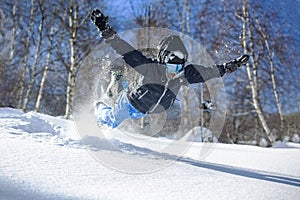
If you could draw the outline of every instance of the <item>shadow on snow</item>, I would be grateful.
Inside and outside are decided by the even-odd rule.
[[[110,151],[115,151],[124,153],[128,153],[136,156],[147,157],[151,156],[151,158],[156,159],[165,159],[179,162],[187,164],[196,167],[212,170],[233,175],[249,178],[255,179],[288,185],[300,187],[300,179],[294,178],[286,177],[282,175],[276,175],[266,172],[257,171],[225,165],[194,160],[194,159],[184,157],[180,157],[173,155],[152,150],[148,148],[140,147],[133,145],[134,144],[125,143],[115,139],[111,140],[108,140],[97,137],[87,137],[83,139],[84,144],[88,146],[90,150],[97,151],[105,150]]]

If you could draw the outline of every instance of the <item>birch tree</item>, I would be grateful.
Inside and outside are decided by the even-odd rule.
[[[261,35],[264,41],[268,54],[269,58],[270,70],[270,74],[272,82],[272,86],[275,100],[279,115],[281,123],[279,137],[281,140],[283,135],[285,125],[285,121],[284,116],[282,109],[278,91],[277,86],[275,74],[275,68],[273,63],[274,53],[271,49],[270,45],[269,44],[269,39],[267,34],[263,29],[258,19],[256,19],[256,23],[257,23],[259,28],[259,32]]]
[[[43,33],[45,17],[45,11],[44,2],[40,1],[38,2],[41,15],[41,19],[38,30],[38,39],[35,53],[34,57],[34,61],[33,65],[31,69],[31,77],[26,94],[24,100],[23,107],[23,111],[26,111],[30,98],[31,93],[36,79],[37,73],[37,66],[40,53],[41,46],[43,38]]]
[[[75,80],[80,67],[79,63],[81,62],[83,58],[91,52],[92,45],[91,45],[94,40],[90,35],[90,30],[86,23],[90,23],[89,16],[89,12],[90,8],[89,6],[92,2],[90,1],[72,0],[69,5],[68,11],[68,25],[67,25],[69,36],[69,42],[70,50],[69,61],[67,65],[65,65],[67,69],[68,78],[67,78],[66,101],[65,117],[68,118],[71,116],[73,110],[74,102]]]
[[[20,90],[19,91],[18,98],[19,104],[18,102],[18,107],[21,108],[23,107],[23,97],[25,88],[26,78],[27,64],[30,53],[29,52],[30,43],[31,31],[32,31],[31,29],[33,26],[34,20],[33,22],[34,12],[34,6],[35,0],[31,0],[31,5],[29,21],[27,28],[27,35],[26,37],[24,50],[25,52],[22,63],[21,76]]]
[[[188,87],[182,87],[181,90],[183,96],[183,100],[182,111],[181,117],[182,117],[181,121],[184,129],[181,136],[180,134],[178,137],[180,138],[187,132],[192,128],[191,125],[191,115],[189,107],[190,105],[190,88]],[[182,33],[186,32],[186,34],[190,36],[191,34],[191,26],[190,17],[191,13],[190,6],[187,0],[184,0],[183,3],[183,10],[180,24],[181,26],[181,31]],[[190,43],[189,46],[191,51],[187,51],[190,52],[192,51],[192,43]],[[179,6],[178,10],[180,8]]]
[[[56,37],[57,38],[57,44],[53,50],[53,56],[57,58],[55,61],[58,67],[65,67],[58,70],[63,70],[64,72],[58,75],[61,80],[65,81],[64,83],[60,83],[59,87],[65,91],[62,97],[64,102],[62,110],[63,113],[66,118],[70,118],[72,114],[74,106],[75,81],[80,68],[80,62],[89,54],[96,44],[95,39],[98,35],[91,23],[89,19],[89,15],[91,10],[91,7],[95,6],[95,2],[90,0],[73,0],[69,1],[57,0],[55,5],[57,10],[56,15],[57,21],[54,26],[59,27],[60,31]],[[61,38],[61,42],[58,42],[60,40]]]
[[[67,67],[68,75],[67,83],[66,100],[66,109],[65,114],[66,118],[69,118],[73,109],[74,92],[75,86],[76,66],[76,46],[77,42],[78,24],[78,5],[77,1],[71,1],[70,7],[69,10],[69,23],[70,43],[70,64],[68,68]]]
[[[13,21],[12,34],[10,48],[9,62],[11,65],[15,54],[15,48],[16,32],[17,28],[16,19],[16,14],[17,4],[14,4],[13,7],[12,17]]]
[[[50,26],[50,32],[48,36],[49,44],[49,46],[46,58],[46,63],[44,68],[42,78],[39,87],[39,91],[36,100],[35,107],[34,111],[38,112],[40,108],[41,102],[43,96],[43,92],[45,84],[48,74],[50,68],[51,60],[51,56],[53,51],[54,41],[55,25],[54,27],[55,17],[53,14],[51,19]]]
[[[17,63],[21,63],[20,56],[16,54],[16,38],[18,26],[19,20],[20,22],[21,17],[17,16],[17,8],[19,11],[19,2],[11,2],[5,1],[0,4],[0,47],[1,45],[0,54],[0,58],[1,62],[0,69],[0,105],[5,106],[16,107],[18,104],[17,99],[19,88],[18,82],[19,78],[18,66]]]
[[[259,99],[259,90],[258,69],[258,63],[255,59],[256,57],[254,47],[254,41],[250,24],[249,8],[248,4],[244,0],[243,5],[243,15],[238,17],[242,20],[243,27],[242,25],[242,45],[244,49],[244,54],[250,54],[253,60],[252,64],[252,68],[251,70],[249,62],[246,66],[246,69],[252,96],[253,105],[255,109],[261,124],[265,132],[267,139],[269,143],[273,143],[273,137],[269,127],[263,114],[263,111],[260,104]],[[247,38],[249,42],[249,44],[247,44],[247,43]]]

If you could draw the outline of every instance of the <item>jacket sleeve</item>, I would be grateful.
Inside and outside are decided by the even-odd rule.
[[[215,78],[221,77],[226,73],[224,65],[215,65],[208,67],[200,65],[196,65],[190,64],[191,65],[187,65],[184,69],[184,74],[186,79],[190,84],[204,82],[210,79]]]
[[[148,65],[156,62],[151,59],[152,58],[148,58],[141,53],[141,52],[137,50],[125,41],[122,39],[116,34],[111,37],[106,39],[106,43],[107,43],[120,55],[122,55],[125,62],[139,73],[143,75],[146,75],[148,71],[149,67]]]

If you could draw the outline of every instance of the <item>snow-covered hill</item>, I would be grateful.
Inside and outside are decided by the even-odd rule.
[[[179,149],[183,146],[187,147],[183,153],[176,155],[177,151],[160,151],[160,146],[174,141],[164,138],[149,138],[136,135],[126,136],[120,132],[107,133],[106,137],[83,142],[77,133],[74,122],[35,113],[24,113],[18,110],[7,108],[0,108],[0,199],[156,199],[299,199],[300,187],[300,145],[290,143],[278,144],[276,148],[264,148],[249,146],[222,144],[207,144],[180,141],[176,144]],[[154,167],[152,171],[141,171],[146,166]],[[199,156],[202,152],[206,152],[205,156]],[[109,157],[110,162],[106,162]]]

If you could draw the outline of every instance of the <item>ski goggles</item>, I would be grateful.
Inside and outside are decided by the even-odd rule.
[[[167,71],[169,73],[176,73],[176,74],[180,73],[183,69],[183,64],[174,64],[166,63]]]

